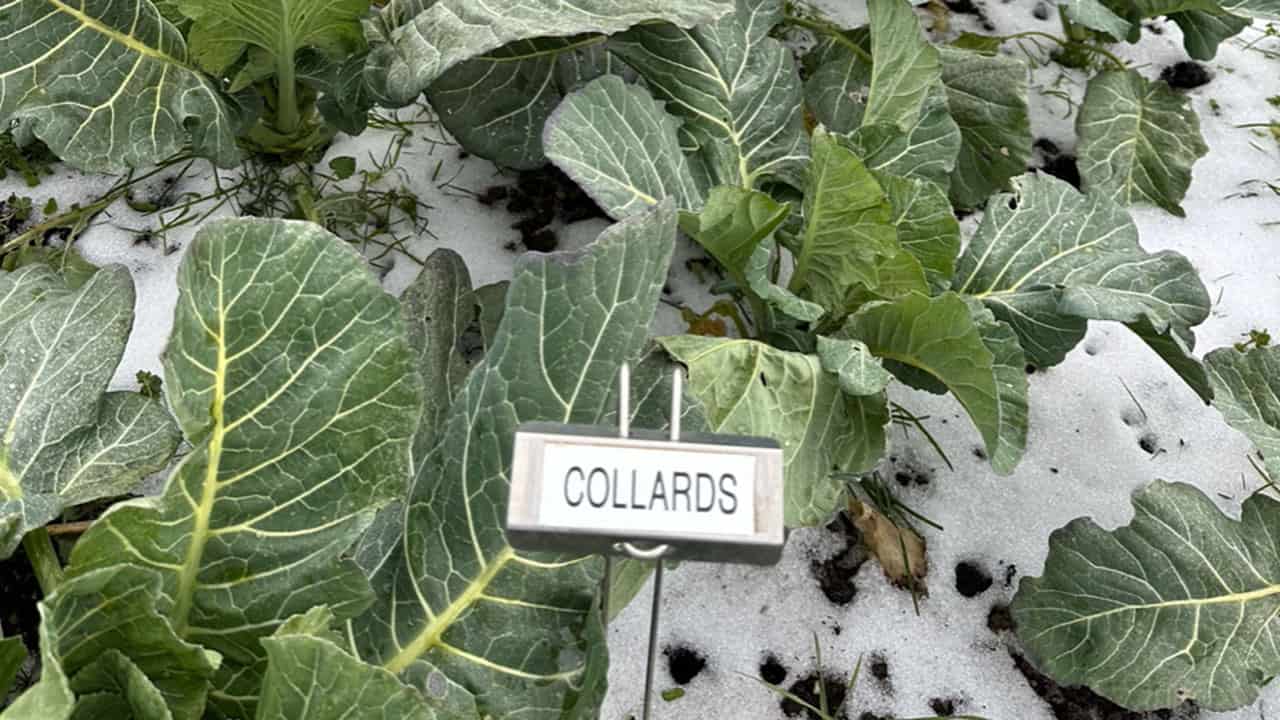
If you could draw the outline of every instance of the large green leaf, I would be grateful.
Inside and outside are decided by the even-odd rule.
[[[1255,19],[1268,20],[1280,20],[1280,0],[1226,0],[1220,4],[1223,10]]]
[[[1172,20],[1182,29],[1184,46],[1190,56],[1196,59],[1208,61],[1215,57],[1218,47],[1222,42],[1238,34],[1252,23],[1249,18],[1236,15],[1215,8],[1210,10],[1191,10],[1170,14],[1168,18]]]
[[[736,0],[736,11],[719,20],[688,30],[669,24],[642,24],[612,40],[611,49],[644,78],[656,97],[667,103],[669,111],[686,119],[686,129],[698,146],[701,159],[710,169],[712,185],[735,185],[750,189],[762,180],[773,176],[800,188],[808,149],[802,116],[802,87],[790,49],[769,35],[782,16],[782,0]]]
[[[813,134],[813,156],[804,204],[805,227],[801,239],[801,249],[790,286],[793,292],[802,293],[837,316],[841,314],[851,290],[858,285],[874,288],[878,283],[876,269],[877,259],[895,254],[899,250],[890,202],[872,175],[854,153],[840,145],[831,134],[819,129]]]
[[[1175,92],[1163,81],[1149,82],[1135,71],[1113,71],[1100,74],[1091,79],[1077,119],[1077,129],[1080,139],[1078,156],[1081,175],[1085,190],[1093,194],[1114,198],[1122,203],[1146,202],[1160,207],[1177,216],[1185,215],[1179,204],[1190,184],[1192,165],[1209,150],[1200,133],[1198,118],[1186,97]]]
[[[679,122],[665,111],[643,88],[628,84],[619,76],[606,76],[569,95],[547,122],[544,141],[548,157],[580,185],[610,215],[618,219],[643,212],[670,196],[680,209],[695,210],[702,206],[702,195],[694,180],[678,138]]]
[[[1015,194],[995,196],[959,263],[954,284],[958,291],[981,299],[997,316],[1014,326],[1032,363],[1043,368],[1055,365],[1082,339],[1087,319],[1135,323],[1144,318],[1159,334],[1171,330],[1188,338],[1191,328],[1207,319],[1211,300],[1188,259],[1174,252],[1147,253],[1139,244],[1138,231],[1125,209],[1098,193],[1081,194],[1063,180],[1035,173],[1014,180]]]
[[[912,179],[927,180],[946,190],[950,187],[952,174],[955,170],[962,143],[960,128],[950,114],[947,92],[939,81],[926,96],[918,120],[905,131],[898,126],[881,123],[862,125],[845,140],[870,169]]]
[[[1267,472],[1273,479],[1280,478],[1280,347],[1262,347],[1243,352],[1230,348],[1217,349],[1206,356],[1205,363],[1214,392],[1213,403],[1230,425],[1246,435],[1263,455]]]
[[[75,700],[66,676],[62,671],[57,655],[54,650],[55,642],[50,626],[42,624],[39,632],[41,665],[42,669],[40,680],[20,696],[7,708],[0,712],[0,720],[67,720],[72,712]]]
[[[868,0],[867,5],[870,17],[872,55],[874,61],[863,123],[888,123],[908,130],[918,120],[925,98],[940,79],[939,55],[937,49],[924,37],[912,6],[907,0]]]
[[[832,477],[832,472],[864,472],[875,466],[883,454],[888,416],[887,400],[883,392],[857,398],[845,395],[836,376],[826,371],[817,356],[783,351],[757,341],[689,336],[660,338],[661,345],[689,370],[691,388],[704,408],[710,426],[714,432],[774,438],[783,446],[785,479],[784,514],[788,527],[809,526],[825,522],[845,497],[843,484]]]
[[[1105,33],[1117,40],[1125,39],[1129,35],[1131,28],[1131,23],[1114,12],[1099,0],[1060,0],[1059,5],[1070,21],[1090,29]]]
[[[543,146],[543,129],[548,118],[567,93],[600,76],[619,70],[622,63],[606,51],[603,35],[587,35],[567,38],[541,38],[517,42],[464,62],[444,73],[427,91],[427,97],[446,129],[467,150],[503,166],[521,169],[535,168],[546,162]]]
[[[408,467],[409,443],[421,410],[421,392],[396,300],[383,292],[358,255],[339,239],[306,222],[235,220],[207,224],[189,247],[178,275],[179,295],[173,333],[164,357],[166,395],[194,449],[171,476],[162,496],[114,505],[75,546],[69,573],[77,575],[120,562],[152,570],[162,577],[159,608],[182,638],[205,645],[225,656],[213,700],[229,716],[251,717],[264,654],[258,641],[290,616],[321,603],[349,616],[369,602],[368,582],[354,563],[343,557],[378,507],[402,495]]]
[[[0,638],[0,699],[8,696],[15,680],[27,658],[27,650],[22,639],[18,637],[10,637],[8,638]]]
[[[730,0],[512,0],[495,6],[480,0],[440,0],[412,14],[395,2],[382,11],[384,41],[375,43],[369,57],[366,75],[371,86],[384,101],[396,105],[409,104],[447,71],[463,62],[519,41],[550,37],[574,36],[591,33],[615,34],[637,24],[662,20],[685,28],[714,20],[732,9]]]
[[[612,410],[618,366],[639,356],[665,280],[676,233],[675,209],[670,202],[614,226],[582,252],[526,256],[519,261],[509,290],[506,310],[492,345],[461,391],[434,452],[415,460],[416,477],[403,522],[403,539],[372,576],[376,597],[373,607],[352,622],[351,632],[365,660],[383,665],[414,687],[427,690],[441,676],[471,695],[482,716],[559,719],[566,708],[577,705],[586,713],[599,702],[602,689],[594,683],[604,663],[598,600],[601,567],[597,559],[553,557],[516,552],[507,542],[503,531],[512,438],[518,424],[532,420],[597,424]]]
[[[892,222],[896,228],[899,245],[918,260],[932,285],[941,288],[949,287],[961,246],[960,228],[945,191],[937,185],[927,180],[900,177],[873,171],[873,175],[888,197],[892,208]]]
[[[1014,373],[1008,370],[1022,353],[1013,353],[1001,325],[976,321],[965,301],[952,292],[931,299],[917,292],[893,301],[870,303],[852,316],[845,328],[846,336],[862,340],[875,356],[903,364],[928,374],[949,388],[967,412],[983,436],[993,468],[1000,474],[1011,473],[1023,454],[1027,434],[1025,362],[1017,363]],[[988,337],[996,347],[989,350]]]
[[[792,206],[777,201],[765,193],[733,186],[717,186],[711,190],[707,202],[698,214],[681,213],[680,228],[704,248],[724,267],[737,278],[741,278],[756,249],[788,218]]]
[[[25,122],[61,158],[82,169],[98,172],[114,172],[149,165],[176,153],[189,142],[197,153],[227,167],[239,162],[236,134],[239,118],[217,86],[190,65],[186,44],[179,30],[162,17],[149,0],[9,0],[0,15],[0,123]]]
[[[950,196],[958,207],[971,208],[980,206],[993,191],[1005,188],[1010,178],[1023,172],[1029,163],[1032,141],[1028,111],[1028,72],[1025,64],[1015,59],[944,47],[940,49],[943,82],[946,87],[951,115],[959,127],[962,141],[956,167],[952,174]]]
[[[129,492],[148,473],[162,469],[179,443],[179,432],[161,404],[133,393],[105,393],[123,353],[133,320],[134,292],[130,274],[119,266],[96,272],[81,288],[72,290],[61,275],[41,262],[10,272],[0,271],[0,388],[0,470],[0,557],[8,557],[24,534],[51,521],[69,506]]]
[[[846,134],[852,132],[862,125],[872,70],[869,30],[865,27],[819,38],[818,43],[804,58],[806,73],[803,89],[806,106],[819,124],[836,133]]]
[[[204,716],[207,695],[220,659],[217,654],[180,638],[159,608],[161,579],[156,572],[135,566],[120,565],[102,568],[67,579],[42,605],[42,629],[46,634],[42,649],[50,652],[59,671],[69,677],[70,687],[78,698],[76,717],[91,717],[87,709],[105,706],[133,708],[131,714],[123,717],[149,718],[158,715],[156,705],[177,720],[195,720]],[[115,697],[92,699],[103,694]]]
[[[298,51],[304,48],[314,48],[331,57],[343,58],[363,48],[364,40],[360,20],[369,8],[369,0],[177,0],[178,10],[195,21],[187,35],[192,59],[202,68],[215,75],[223,75],[252,47],[260,50],[262,59],[250,62],[263,62],[280,77],[282,69],[287,76],[291,76]]]
[[[356,710],[360,720],[433,720],[440,716],[428,708],[422,695],[402,683],[387,670],[360,661],[341,645],[340,637],[328,629],[333,615],[327,608],[320,607],[303,616],[290,619],[272,637],[261,640],[268,656],[268,666],[256,720],[348,720]],[[448,720],[467,720],[463,717],[451,716]]]
[[[1129,525],[1107,532],[1088,519],[1078,519],[1052,534],[1043,577],[1024,579],[1011,607],[1019,636],[1044,668],[1063,685],[1083,684],[1121,705],[1136,710],[1170,708],[1190,699],[1206,710],[1227,710],[1253,702],[1260,687],[1280,672],[1280,651],[1274,637],[1280,630],[1280,551],[1273,532],[1280,523],[1280,502],[1258,493],[1244,501],[1240,522],[1225,516],[1210,498],[1191,485],[1158,481],[1134,494],[1134,519]]]

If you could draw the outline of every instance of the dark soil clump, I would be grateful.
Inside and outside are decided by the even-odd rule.
[[[558,247],[558,240],[552,228],[553,223],[569,224],[582,220],[597,218],[607,219],[607,214],[579,187],[558,168],[550,166],[538,170],[522,171],[513,185],[496,185],[485,189],[476,196],[476,201],[488,207],[506,203],[506,210],[522,218],[511,226],[520,232],[522,242],[527,249],[540,252],[552,252]]]
[[[1012,631],[1016,626],[1008,606],[1000,604],[992,607],[988,615],[987,626],[992,633],[999,634],[1008,631]]]
[[[886,694],[892,694],[893,691],[890,670],[887,660],[882,654],[877,653],[871,656],[868,668],[872,677]]]
[[[847,694],[846,679],[839,674],[827,674],[820,677],[817,673],[812,673],[794,682],[788,689],[788,692],[815,708],[822,708],[822,700],[825,695],[827,712],[833,717],[840,718],[847,717],[842,710]],[[789,698],[784,697],[779,704],[787,718],[805,717],[811,720],[821,720],[820,715]],[[823,689],[819,693],[819,681]]]
[[[1211,73],[1201,64],[1193,61],[1182,61],[1161,70],[1160,78],[1174,88],[1183,90],[1192,89],[1208,84],[1212,79]]]
[[[1011,651],[1010,654],[1016,667],[1022,674],[1034,692],[1047,703],[1058,720],[1194,720],[1200,717],[1199,708],[1189,701],[1179,708],[1146,712],[1129,711],[1102,697],[1085,687],[1063,687],[1039,671],[1022,655]]]
[[[977,563],[969,561],[962,561],[955,566],[955,588],[963,597],[973,598],[989,589],[993,583],[991,575]]]
[[[769,654],[761,663],[759,670],[759,675],[762,680],[772,685],[779,686],[786,678],[788,674],[788,670],[775,655]]]
[[[848,605],[857,594],[857,588],[852,579],[869,557],[861,541],[861,535],[846,514],[841,512],[827,528],[844,536],[846,544],[843,549],[823,560],[813,560],[811,564],[811,573],[818,583],[823,593],[833,604],[841,606]]]
[[[946,6],[952,13],[972,15],[981,23],[983,29],[989,32],[994,32],[996,28],[987,16],[983,8],[973,2],[973,0],[943,0]]]
[[[930,700],[928,704],[931,710],[936,716],[943,717],[948,717],[953,716],[956,712],[957,703],[954,699],[939,698],[935,698]]]
[[[1067,182],[1078,190],[1081,186],[1081,179],[1076,156],[1063,154],[1054,156],[1046,160],[1045,164],[1041,167],[1042,171]]]
[[[707,662],[705,657],[696,650],[687,646],[676,646],[665,648],[664,654],[667,658],[668,670],[671,677],[678,685],[686,685],[705,669]]]

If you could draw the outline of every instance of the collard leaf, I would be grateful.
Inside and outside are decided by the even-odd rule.
[[[889,201],[875,179],[854,153],[840,145],[833,136],[820,129],[813,135],[813,157],[804,205],[805,226],[801,239],[801,249],[789,289],[801,293],[837,316],[841,315],[850,291],[858,285],[874,288],[877,284],[876,263],[879,258],[894,255],[899,249]]]
[[[544,164],[543,129],[551,113],[568,93],[599,77],[619,71],[623,64],[606,51],[603,35],[587,35],[567,38],[542,38],[520,41],[464,62],[444,73],[427,91],[427,97],[445,127],[468,151],[506,167],[531,170]]]
[[[993,191],[1005,188],[1010,178],[1023,172],[1029,163],[1032,141],[1028,111],[1028,83],[1027,68],[1021,61],[1005,56],[990,56],[974,52],[940,47],[943,83],[946,87],[951,115],[959,129],[962,140],[956,166],[951,176],[950,197],[956,206],[966,208],[979,207]]]
[[[954,288],[980,300],[1016,330],[1031,362],[1040,368],[1055,365],[1082,339],[1087,319],[1133,323],[1145,318],[1158,334],[1172,328],[1183,337],[1208,317],[1210,298],[1188,259],[1174,252],[1147,253],[1139,244],[1136,226],[1123,208],[1097,193],[1081,194],[1067,183],[1047,175],[1034,174],[1015,179],[1015,195],[997,195],[989,205],[982,222],[959,261]]]
[[[961,130],[951,116],[946,91],[939,81],[926,97],[918,120],[906,131],[895,125],[881,123],[862,125],[845,140],[846,144],[857,153],[869,169],[911,179],[919,179],[931,182],[946,190],[950,187],[952,173],[955,169],[962,142]]]
[[[1193,354],[1194,338],[1190,332],[1174,326],[1162,329],[1154,327],[1147,317],[1144,316],[1125,325],[1132,331],[1172,368],[1205,403],[1212,402],[1214,392],[1204,366]]]
[[[1221,3],[1222,10],[1258,20],[1280,20],[1280,0],[1227,0]]]
[[[1063,0],[1058,3],[1070,21],[1087,28],[1107,34],[1116,40],[1123,40],[1129,36],[1131,29],[1131,23],[1114,12],[1099,0]]]
[[[40,680],[0,713],[0,720],[67,720],[73,710],[75,699],[66,676],[63,672],[54,649],[55,641],[50,627],[42,623],[39,632],[40,653],[42,670]]]
[[[73,5],[61,0],[11,0],[0,15],[0,123],[23,122],[62,159],[86,171],[115,173],[156,163],[191,144],[196,152],[227,168],[241,160],[235,137],[242,119],[216,85],[191,66],[183,36],[148,0],[84,0]]]
[[[1172,20],[1182,29],[1184,46],[1190,56],[1196,59],[1205,61],[1212,60],[1216,54],[1219,45],[1224,41],[1238,34],[1252,23],[1250,19],[1215,9],[1209,10],[1190,10],[1170,14],[1168,18]]]
[[[360,20],[369,8],[369,0],[176,0],[179,10],[194,21],[187,35],[192,58],[202,68],[213,75],[223,75],[252,47],[263,51],[265,60],[282,82],[292,75],[297,53],[303,48],[313,48],[332,58],[344,58],[363,49],[364,41]]]
[[[382,665],[416,688],[429,688],[440,675],[471,695],[481,716],[553,719],[575,704],[587,713],[601,698],[595,679],[603,645],[597,597],[601,568],[597,559],[520,554],[508,545],[503,530],[512,437],[518,424],[532,420],[596,424],[612,409],[618,367],[640,355],[666,276],[676,233],[675,209],[669,201],[648,213],[617,224],[582,252],[524,256],[518,264],[508,294],[507,307],[492,346],[465,384],[433,453],[415,461],[416,477],[403,523],[404,539],[372,578],[377,597],[371,609],[352,622],[351,630],[364,660]]]
[[[1280,502],[1258,493],[1245,500],[1239,522],[1224,515],[1210,498],[1191,485],[1157,481],[1133,495],[1134,517],[1130,524],[1108,532],[1087,519],[1078,519],[1052,534],[1043,577],[1024,579],[1011,607],[1020,638],[1048,673],[1064,685],[1086,685],[1120,705],[1135,710],[1170,708],[1190,699],[1206,710],[1228,710],[1253,702],[1260,686],[1280,671],[1280,652],[1271,640],[1278,630],[1276,618],[1280,611],[1280,555],[1272,531],[1280,521]]]
[[[765,240],[756,247],[744,270],[744,276],[749,290],[760,298],[770,307],[788,317],[803,323],[812,323],[820,319],[827,312],[821,305],[804,299],[783,286],[777,284],[773,281],[771,271],[776,245],[773,240]]]
[[[439,716],[428,708],[422,695],[402,683],[387,670],[360,661],[339,645],[337,637],[327,630],[332,614],[322,608],[283,626],[273,636],[262,640],[268,656],[268,666],[256,720],[346,720],[358,708],[361,720],[433,720]]]
[[[17,637],[0,638],[0,697],[7,697],[19,672],[27,658],[27,650],[21,638]]]
[[[677,136],[679,123],[641,87],[627,84],[620,76],[606,76],[569,95],[547,122],[544,141],[548,157],[585,190],[610,215],[618,219],[644,212],[669,196],[679,209],[696,210],[702,206],[702,194],[695,182]]]
[[[851,133],[863,124],[868,90],[871,82],[872,72],[870,36],[868,28],[859,28],[819,39],[818,44],[805,56],[806,76],[803,88],[805,103],[817,122],[832,132],[843,134]]]
[[[1024,452],[1027,431],[1026,416],[1026,381],[1024,363],[1017,366],[1018,373],[1010,373],[1004,366],[1014,359],[1006,338],[985,330],[976,322],[964,300],[952,292],[932,298],[915,293],[894,301],[868,304],[850,318],[844,329],[847,336],[861,340],[878,357],[904,364],[926,373],[947,386],[966,410],[983,436],[993,468],[1000,474],[1011,473]],[[985,339],[989,334],[997,343],[996,351],[989,349]]]
[[[892,222],[896,229],[901,248],[918,260],[932,285],[944,289],[950,285],[961,246],[960,228],[945,191],[931,181],[905,178],[874,171],[874,177],[888,196],[892,209]]]
[[[159,403],[133,393],[105,393],[106,388],[122,355],[133,320],[134,290],[128,271],[117,267],[96,272],[80,289],[70,289],[61,276],[44,263],[34,263],[10,273],[0,271],[0,387],[7,389],[0,397],[0,523],[8,528],[0,536],[0,557],[8,557],[24,534],[53,520],[65,507],[128,492],[146,475],[163,468],[179,442],[179,434],[170,416]]]
[[[1125,204],[1144,202],[1158,206],[1179,217],[1185,215],[1179,204],[1191,183],[1191,167],[1208,149],[1200,133],[1199,120],[1186,97],[1175,92],[1163,81],[1149,82],[1135,71],[1112,71],[1101,73],[1090,80],[1077,120],[1077,129],[1080,139],[1078,158],[1084,188],[1088,193],[1114,198]]]
[[[642,76],[653,94],[668,105],[668,110],[686,119],[685,128],[699,149],[700,162],[710,169],[711,185],[735,185],[749,189],[771,176],[801,188],[808,149],[802,116],[802,87],[790,49],[769,35],[782,18],[782,0],[735,0],[735,11],[719,20],[687,30],[672,24],[644,24],[613,38],[609,47]]]
[[[519,41],[538,38],[575,36],[590,33],[615,34],[643,22],[665,21],[685,28],[712,21],[731,11],[730,0],[517,0],[495,6],[479,0],[441,0],[422,8],[392,4],[383,10],[383,29],[393,26],[385,40],[372,47],[367,67],[367,81],[383,101],[398,106],[409,104],[449,70],[463,62]]]
[[[162,693],[130,658],[118,650],[109,649],[91,662],[72,679],[71,685],[78,698],[72,716],[73,720],[93,720],[104,717],[126,717],[132,720],[174,720]]]
[[[884,391],[893,376],[884,369],[879,359],[872,355],[869,349],[860,341],[835,337],[819,336],[817,340],[817,353],[824,370],[837,376],[841,389],[847,394],[857,396],[873,395]]]
[[[862,397],[846,396],[835,376],[827,372],[817,356],[783,351],[757,341],[687,336],[660,338],[661,345],[689,370],[690,386],[705,410],[710,427],[715,432],[774,438],[783,446],[785,479],[784,516],[789,527],[816,525],[826,521],[845,496],[841,482],[831,477],[832,472],[864,472],[873,467],[883,454],[888,413],[887,400],[883,393]]]
[[[867,6],[870,15],[872,56],[875,60],[863,123],[887,123],[907,130],[915,124],[927,95],[940,78],[939,56],[936,48],[924,37],[912,6],[907,0],[868,0]]]
[[[120,562],[154,571],[161,579],[159,609],[180,636],[224,655],[217,687],[231,688],[210,700],[227,715],[250,718],[265,656],[258,641],[290,616],[323,603],[350,616],[369,602],[368,582],[355,564],[343,555],[370,522],[375,509],[403,494],[411,438],[421,411],[421,391],[397,302],[383,291],[355,252],[339,239],[307,222],[232,220],[207,224],[191,243],[179,272],[179,295],[173,333],[164,357],[166,395],[194,449],[171,476],[162,496],[114,505],[75,546],[69,572],[77,576]]]
[[[118,696],[113,705],[145,710],[134,712],[133,717],[147,718],[156,716],[156,700],[176,720],[194,720],[203,717],[211,680],[219,664],[219,655],[182,639],[158,608],[161,598],[161,577],[154,572],[131,565],[116,565],[68,578],[42,606],[43,628],[48,631],[48,646],[60,671],[70,678],[70,686],[82,703],[88,695],[103,694]],[[77,708],[76,717],[87,717],[85,709]]]
[[[1263,455],[1267,472],[1272,479],[1280,478],[1280,394],[1280,347],[1262,347],[1243,352],[1230,348],[1217,349],[1206,356],[1205,363],[1213,389],[1213,404],[1232,427],[1246,435]]]
[[[765,193],[732,186],[717,186],[711,190],[706,203],[699,214],[681,213],[680,228],[705,249],[725,268],[741,277],[757,247],[775,231],[790,215],[791,206],[777,201]]]

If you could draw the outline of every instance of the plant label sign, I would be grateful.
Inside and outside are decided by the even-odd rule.
[[[782,449],[770,439],[689,433],[674,443],[660,433],[638,431],[624,439],[604,428],[536,423],[522,426],[515,435],[507,523],[507,536],[514,547],[529,550],[613,553],[620,542],[670,544],[674,558],[769,564],[777,563],[785,540],[783,518]]]

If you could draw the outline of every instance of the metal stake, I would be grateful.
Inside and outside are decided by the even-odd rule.
[[[641,548],[629,542],[619,542],[613,546],[616,551],[638,560],[653,560],[655,564],[650,620],[642,718],[648,720],[652,719],[652,698],[657,657],[658,634],[664,573],[664,559],[672,550],[671,545],[663,544],[648,548]],[[683,386],[683,370],[678,367],[673,371],[670,425],[670,440],[677,443],[680,439]],[[630,365],[624,364],[620,370],[619,415],[619,434],[624,438],[629,435],[630,419]],[[607,623],[609,610],[608,593],[611,585],[612,561],[606,558],[604,613]]]

